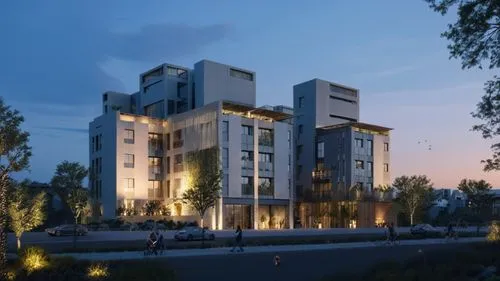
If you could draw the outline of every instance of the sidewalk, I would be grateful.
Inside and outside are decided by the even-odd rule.
[[[193,249],[179,250],[166,250],[163,255],[153,256],[144,256],[143,251],[125,252],[82,253],[76,253],[54,254],[54,256],[68,256],[84,260],[96,260],[100,261],[113,260],[126,260],[164,258],[190,257],[201,256],[234,255],[265,253],[277,253],[303,251],[315,251],[341,249],[360,248],[383,247],[383,241],[375,242],[360,242],[346,243],[324,244],[287,245],[275,246],[258,246],[245,248],[243,253],[231,252],[229,247],[221,248]],[[476,237],[472,238],[461,238],[455,241],[448,241],[441,239],[405,240],[400,242],[399,246],[420,245],[451,244],[456,244],[480,242],[486,241],[484,237]]]

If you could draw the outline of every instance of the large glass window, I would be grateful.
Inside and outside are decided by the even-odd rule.
[[[267,129],[259,128],[259,145],[266,146],[273,146],[273,130],[271,129]]]
[[[148,199],[151,200],[162,199],[163,197],[163,190],[162,186],[161,181],[157,180],[152,180],[148,181]]]
[[[324,142],[318,142],[317,145],[317,158],[319,159],[323,159],[324,157]]]
[[[127,168],[134,168],[135,159],[133,154],[124,154],[124,167]]]
[[[222,124],[222,137],[223,141],[229,141],[229,122],[227,121],[223,121]]]
[[[242,191],[242,195],[251,196],[249,195],[253,196],[254,195],[253,182],[253,177],[241,177]]]
[[[223,148],[222,152],[222,156],[223,168],[228,168],[229,166],[228,152],[228,148]]]
[[[253,128],[252,126],[242,125],[242,133],[243,135],[247,135],[252,136],[253,134]]]
[[[274,190],[273,179],[271,178],[259,178],[259,196],[274,196]]]
[[[182,172],[183,170],[183,154],[176,154],[174,157],[174,172]]]
[[[273,162],[273,158],[271,153],[259,153],[259,162],[270,163],[272,163]]]
[[[238,225],[244,229],[248,229],[252,228],[252,214],[251,216],[253,210],[252,205],[224,205],[224,219],[225,217],[224,224],[224,229],[236,229]]]
[[[151,133],[148,134],[148,139],[149,155],[155,156],[159,156],[163,155],[163,139],[161,134]]]
[[[246,80],[251,81],[253,81],[253,74],[247,72],[234,69],[230,69],[230,76]]]
[[[356,147],[364,148],[363,147],[363,139],[357,138],[356,137],[355,142]]]

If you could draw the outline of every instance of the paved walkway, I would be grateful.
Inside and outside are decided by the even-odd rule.
[[[77,259],[90,260],[127,260],[155,258],[162,258],[191,257],[208,256],[231,255],[266,253],[301,252],[302,251],[315,251],[341,249],[358,248],[366,248],[381,247],[385,245],[383,241],[375,242],[360,242],[346,243],[324,244],[285,245],[277,246],[263,246],[247,247],[243,253],[231,253],[229,248],[188,249],[184,250],[168,250],[161,255],[155,256],[144,256],[143,252],[134,251],[128,252],[113,252],[91,253],[76,253],[54,254],[54,256],[70,256]],[[475,238],[460,238],[456,241],[440,239],[402,240],[399,246],[410,245],[428,245],[457,243],[458,244],[465,243],[482,242],[486,239],[480,236]]]

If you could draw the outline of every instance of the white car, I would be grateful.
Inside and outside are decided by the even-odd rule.
[[[198,240],[202,240],[203,236],[203,232],[204,234],[204,239],[207,240],[214,240],[215,238],[215,234],[211,231],[207,229],[203,230],[201,227],[195,226],[187,226],[189,227],[184,227],[184,228],[175,233],[174,238],[179,241],[187,241]]]

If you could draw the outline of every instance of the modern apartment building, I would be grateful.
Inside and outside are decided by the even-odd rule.
[[[255,72],[213,62],[204,60],[195,64],[194,69],[164,64],[140,75],[140,91],[131,95],[109,92],[103,93],[103,114],[89,124],[89,139],[91,171],[90,184],[93,196],[100,204],[103,218],[115,218],[118,209],[132,209],[139,215],[146,201],[157,200],[170,207],[174,219],[196,219],[196,213],[181,200],[183,192],[188,189],[189,170],[185,162],[187,153],[213,147],[218,147],[223,175],[221,197],[216,206],[204,218],[213,229],[235,228],[238,224],[245,228],[261,229],[293,227],[293,190],[292,185],[293,165],[292,126],[288,121],[292,116],[284,112],[255,107]]]
[[[296,166],[295,181],[298,204],[295,215],[303,227],[350,227],[371,226],[393,220],[389,215],[389,205],[383,203],[388,195],[382,192],[375,191],[374,187],[382,187],[390,184],[390,128],[359,122],[359,90],[319,79],[315,79],[294,86],[294,122],[295,160]]]

